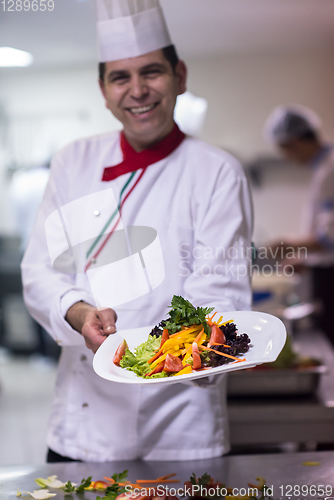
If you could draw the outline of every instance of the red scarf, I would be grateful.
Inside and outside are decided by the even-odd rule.
[[[144,168],[165,158],[173,152],[181,143],[185,137],[185,133],[181,132],[177,125],[175,124],[174,128],[166,137],[156,144],[140,152],[136,152],[128,142],[123,131],[121,134],[120,143],[123,154],[123,162],[117,165],[104,168],[102,181],[110,181],[124,174]]]

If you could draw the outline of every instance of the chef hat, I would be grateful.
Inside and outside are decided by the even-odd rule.
[[[274,109],[267,120],[264,127],[264,136],[267,141],[276,144],[283,144],[295,139],[299,138],[309,132],[319,133],[321,126],[321,121],[318,115],[311,110],[303,106],[295,104],[294,105],[280,106]]]
[[[99,55],[99,62],[113,61],[142,55],[165,47],[171,45],[171,40],[165,20],[164,15],[158,0],[95,0],[97,15],[97,28]]]

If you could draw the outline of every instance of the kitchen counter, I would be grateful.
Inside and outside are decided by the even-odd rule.
[[[56,475],[63,481],[69,480],[79,483],[83,477],[93,476],[93,480],[98,480],[125,469],[129,470],[129,479],[133,481],[137,479],[151,479],[171,473],[177,472],[177,477],[181,482],[170,487],[181,487],[194,471],[197,476],[207,472],[227,486],[234,488],[247,488],[247,483],[257,483],[256,478],[260,476],[265,477],[268,488],[272,486],[274,499],[293,497],[297,499],[303,497],[289,493],[288,485],[315,485],[334,486],[333,474],[334,466],[334,451],[288,454],[236,456],[230,456],[213,459],[184,462],[153,462],[131,461],[113,462],[100,464],[94,463],[76,463],[48,464],[37,466],[4,467],[0,468],[0,498],[8,500],[17,499],[16,494],[18,487],[22,491],[33,491],[35,487],[35,478]],[[86,492],[80,495],[66,495],[60,490],[51,490],[57,494],[55,500],[95,499],[98,493],[94,492]],[[308,494],[304,497],[308,499],[332,495],[321,495]],[[319,465],[305,465],[304,462],[315,462]]]
[[[287,397],[265,398],[252,397],[244,398],[234,398],[229,400],[228,404],[231,440],[231,445],[248,445],[281,444],[287,442],[291,442],[308,447],[314,446],[318,443],[334,443],[334,351],[332,346],[325,336],[320,332],[303,331],[295,335],[294,339],[298,352],[320,359],[327,366],[328,372],[322,376],[317,393],[310,397]]]

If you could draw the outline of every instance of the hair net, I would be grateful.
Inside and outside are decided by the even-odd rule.
[[[294,139],[300,138],[308,132],[312,132],[316,134],[320,133],[321,121],[318,115],[310,109],[300,105],[289,105],[287,106],[280,106],[274,109],[268,118],[265,124],[263,134],[265,139],[269,142],[276,144],[283,144],[289,142]]]

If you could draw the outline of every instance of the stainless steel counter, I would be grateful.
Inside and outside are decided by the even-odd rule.
[[[214,478],[223,482],[226,486],[234,488],[247,488],[247,483],[257,483],[256,478],[260,476],[265,477],[267,486],[273,486],[274,499],[291,497],[297,499],[302,496],[287,495],[289,485],[332,485],[334,490],[334,452],[311,452],[306,453],[268,455],[234,456],[188,462],[150,462],[134,461],[114,462],[101,464],[91,463],[79,463],[51,464],[36,466],[4,467],[0,468],[0,498],[6,500],[15,500],[18,487],[22,491],[33,491],[35,487],[35,478],[56,475],[63,481],[80,482],[83,477],[93,476],[93,480],[98,480],[125,469],[129,469],[129,479],[133,481],[137,479],[152,479],[170,473],[177,472],[177,478],[181,480],[180,487],[194,471],[198,476],[208,471]],[[66,495],[60,490],[52,490],[57,493],[55,500],[96,499],[97,492],[86,492],[82,495]],[[304,462],[319,462],[320,465],[311,466],[303,465]],[[317,498],[317,496],[306,495],[305,498]]]
[[[299,352],[321,359],[328,368],[328,373],[323,376],[317,393],[314,397],[288,398],[245,398],[231,399],[228,404],[231,440],[232,445],[245,445],[278,444],[289,442],[310,446],[314,443],[334,443],[334,350],[327,338],[320,332],[305,332],[298,333],[294,339],[298,348]]]

